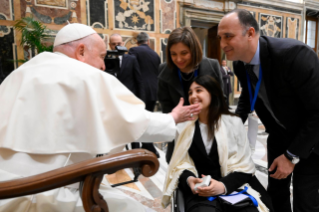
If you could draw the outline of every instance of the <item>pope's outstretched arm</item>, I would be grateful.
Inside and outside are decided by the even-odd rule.
[[[176,124],[186,121],[193,120],[200,110],[198,105],[183,106],[184,101],[181,97],[179,104],[173,109],[171,113],[167,114],[157,113],[153,113],[146,111],[146,114],[149,119],[149,123],[147,128],[143,135],[136,142],[154,142],[167,141],[171,141],[175,138],[176,134]]]

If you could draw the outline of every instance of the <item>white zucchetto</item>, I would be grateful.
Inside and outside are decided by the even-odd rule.
[[[74,24],[69,24],[65,26],[57,33],[54,43],[54,47],[62,44],[71,42],[77,40],[81,39],[97,32],[90,27],[86,25],[77,23],[72,23]]]

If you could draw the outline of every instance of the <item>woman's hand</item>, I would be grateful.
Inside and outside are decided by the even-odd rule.
[[[193,193],[193,194],[197,194],[198,192],[194,190],[195,184],[200,183],[203,181],[199,178],[196,178],[191,176],[187,178],[187,182],[190,188]]]
[[[197,194],[200,196],[207,197],[214,196],[222,194],[226,193],[225,192],[225,188],[224,184],[220,182],[213,179],[211,179],[210,184],[209,186],[205,187],[199,187],[197,190]],[[205,175],[202,175],[202,177],[205,177]]]

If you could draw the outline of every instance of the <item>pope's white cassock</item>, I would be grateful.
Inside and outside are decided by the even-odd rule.
[[[89,65],[68,57],[60,53],[49,53],[45,52],[38,55],[11,73],[0,86],[0,181],[8,180],[37,174],[95,157],[96,154],[114,152],[122,150],[124,145],[133,141],[144,142],[166,141],[173,140],[175,133],[175,122],[171,115],[151,113],[144,110],[144,103],[136,97],[114,77]],[[76,184],[65,187],[34,195],[0,201],[0,212],[47,212],[51,211],[68,212],[75,212],[84,211]],[[110,211],[131,212],[146,210],[141,204],[128,197],[118,190],[109,186],[107,182],[102,182],[100,192],[107,201]]]

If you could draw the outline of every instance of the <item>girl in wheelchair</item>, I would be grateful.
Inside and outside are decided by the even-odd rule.
[[[195,78],[189,89],[189,100],[190,104],[199,103],[201,110],[197,120],[185,123],[179,127],[176,143],[171,162],[170,162],[164,185],[162,203],[163,207],[167,207],[170,203],[173,192],[178,188],[183,194],[186,212],[230,212],[234,211],[243,212],[265,212],[272,211],[272,206],[266,191],[254,175],[255,171],[255,165],[251,158],[251,152],[245,129],[241,119],[229,111],[220,86],[216,80],[209,76],[203,76]],[[239,191],[246,186],[248,188],[247,193],[252,196],[255,201],[255,206],[252,200],[248,199],[245,204],[240,204],[230,205],[218,198],[212,201],[208,200],[208,197],[222,195],[227,195],[235,191]],[[212,178],[209,186],[196,189],[194,189],[195,184],[202,182],[201,178],[209,174]]]

